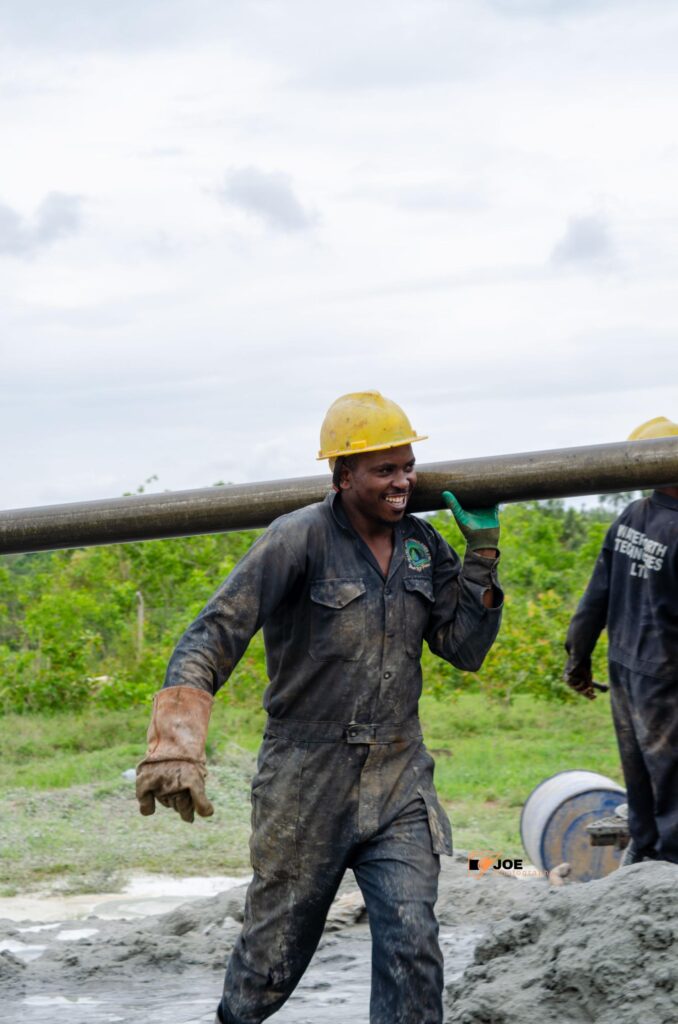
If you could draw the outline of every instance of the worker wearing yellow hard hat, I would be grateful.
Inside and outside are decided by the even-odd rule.
[[[678,424],[661,415],[641,424],[630,433],[628,439],[630,441],[655,440],[674,436],[678,436]],[[670,493],[674,492],[678,496],[678,484],[674,485],[662,485],[656,489],[663,493]]]
[[[647,421],[640,425],[632,431],[628,438],[629,441],[655,439],[672,436],[678,436],[678,425],[665,417],[661,416]]]
[[[383,461],[379,453],[398,450],[404,466],[410,466],[408,486],[399,490],[400,501],[396,502],[397,495],[383,495],[393,509],[403,514],[416,482],[411,444],[426,439],[427,435],[419,435],[401,407],[375,390],[345,394],[333,402],[326,414],[321,427],[318,459],[328,459],[336,489],[349,488],[349,479],[358,475],[349,468],[359,466],[364,470],[368,467],[363,458],[359,463],[355,456],[370,455],[369,467],[372,471]],[[452,512],[470,549],[492,553],[497,549],[499,533],[498,511],[496,507],[471,510],[464,509],[451,491],[444,491],[443,499]],[[357,529],[369,529],[369,523],[359,524],[360,504],[355,502],[356,479],[351,492],[344,495],[347,511]],[[384,512],[384,507],[372,501],[372,512]],[[384,538],[385,553],[390,557],[388,538]],[[392,518],[386,518],[386,525],[390,524]],[[363,471],[362,477],[367,480],[367,474]],[[489,593],[485,600],[491,601]],[[376,521],[383,517],[376,515]]]
[[[383,450],[424,440],[427,436],[417,434],[403,410],[394,402],[384,397],[376,390],[346,394],[334,401],[328,410],[321,426],[318,459],[329,459],[331,469],[337,457]]]
[[[569,626],[566,643],[569,657],[564,676],[571,687],[588,698],[593,699],[591,656],[603,627],[608,633],[608,666],[612,710],[627,791],[630,842],[622,863],[629,864],[644,860],[665,860],[678,864],[678,485],[661,485],[650,494],[629,504],[609,528],[585,593]],[[678,436],[678,424],[659,416],[636,427],[629,436],[631,442]]]
[[[440,854],[451,854],[450,825],[434,791],[432,761],[423,744],[417,712],[422,683],[420,658],[424,640],[435,654],[463,670],[478,670],[497,633],[503,599],[496,575],[498,522],[464,511],[467,548],[463,562],[431,523],[405,513],[417,478],[412,445],[422,439],[400,407],[375,391],[344,395],[331,405],[322,428],[320,457],[336,461],[337,486],[323,501],[278,518],[247,552],[178,643],[170,661],[164,685],[155,698],[148,753],[136,774],[141,813],[152,813],[156,797],[187,818],[212,812],[204,793],[204,743],[213,695],[226,681],[258,629],[262,626],[270,681],[263,698],[268,718],[252,792],[251,880],[242,931],[230,958],[217,1020],[226,1024],[262,1022],[283,1004],[300,979],[320,939],[327,914],[347,866],[351,867],[364,895],[373,935],[372,1021],[442,1021],[443,964],[434,912]]]

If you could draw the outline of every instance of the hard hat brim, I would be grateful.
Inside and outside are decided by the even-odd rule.
[[[386,443],[362,447],[347,448],[325,452],[319,451],[315,461],[322,461],[322,460],[349,456],[378,451],[383,451],[408,445],[423,440],[428,439],[428,435],[415,435]]]

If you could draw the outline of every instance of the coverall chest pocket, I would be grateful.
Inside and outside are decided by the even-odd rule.
[[[433,584],[430,577],[420,576],[403,577],[404,622],[405,644],[406,653],[413,658],[421,657],[422,642],[434,600]]]
[[[309,652],[313,659],[319,661],[341,660],[348,661],[357,661],[363,658],[366,638],[366,585],[363,579],[334,579],[330,580],[317,580],[311,583],[310,594],[311,598]]]

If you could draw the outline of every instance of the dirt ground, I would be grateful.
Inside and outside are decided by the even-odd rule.
[[[552,888],[543,879],[525,880],[489,873],[480,878],[469,876],[464,858],[444,859],[438,908],[446,967],[446,1020],[452,1024],[520,1024],[529,1019],[564,1024],[593,1021],[597,1024],[674,1024],[678,1017],[678,960],[675,955],[678,901],[678,867],[667,864],[641,864],[615,873],[600,881]],[[240,885],[218,895],[192,900],[166,913],[129,920],[110,920],[102,916],[47,922],[0,920],[0,1021],[27,1024],[49,1019],[52,1024],[137,1024],[142,1019],[164,1024],[212,1024],[226,959],[241,924],[245,886]],[[354,881],[347,877],[318,951],[300,987],[275,1019],[282,1024],[367,1024],[369,995],[369,932]]]

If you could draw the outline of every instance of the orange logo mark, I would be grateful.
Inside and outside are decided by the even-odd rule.
[[[501,853],[496,851],[483,850],[481,851],[471,851],[468,856],[468,870],[470,874],[478,878],[481,877],[491,869],[498,861],[501,862]]]

